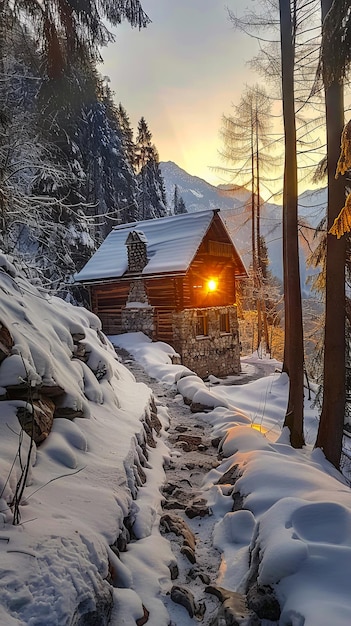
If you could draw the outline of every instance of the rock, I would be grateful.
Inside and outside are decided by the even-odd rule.
[[[192,593],[186,588],[177,586],[173,586],[171,590],[171,597],[172,601],[183,606],[187,610],[190,617],[193,618],[196,612],[195,601]]]
[[[194,550],[192,549],[187,545],[183,544],[183,545],[180,550],[181,554],[183,554],[188,559],[190,563],[194,564],[196,563],[196,559]]]
[[[136,620],[136,625],[139,626],[143,626],[148,622],[149,616],[149,612],[145,607],[143,604],[143,610],[144,614],[143,617],[140,618]]]
[[[198,577],[199,573],[198,567],[197,566],[193,568],[192,568],[188,571],[187,578],[187,579],[194,580]]]
[[[240,476],[240,474],[237,463],[235,464],[226,471],[217,482],[218,485],[227,484],[234,485]]]
[[[80,418],[84,417],[84,412],[81,410],[77,410],[71,407],[56,407],[55,409],[54,418],[63,418],[72,420],[76,418]]]
[[[195,614],[199,621],[202,621],[202,619],[206,611],[206,607],[205,603],[198,603],[200,604],[196,605],[196,612]]]
[[[245,595],[227,590],[221,587],[213,586],[208,586],[205,590],[206,592],[216,596],[220,600],[222,604],[212,625],[213,626],[259,626],[261,622],[255,613],[248,608]]]
[[[176,488],[172,495],[174,498],[184,503],[185,506],[193,497],[193,493],[192,495],[191,491],[186,491],[182,489]]]
[[[162,492],[167,495],[171,495],[177,487],[174,483],[168,483],[162,487]]]
[[[200,572],[198,575],[200,579],[204,584],[209,585],[211,581],[210,582],[210,578],[207,574]]]
[[[178,426],[175,427],[175,431],[182,433],[186,432],[187,430],[188,432],[188,427],[186,427],[178,425]]]
[[[216,437],[211,440],[211,444],[214,448],[218,448],[222,438],[220,437]]]
[[[129,519],[125,518],[122,529],[121,528],[120,533],[115,543],[115,545],[111,546],[111,548],[117,555],[118,557],[120,552],[125,552],[127,549],[128,544],[130,541],[131,535],[130,531],[126,526],[127,523],[128,525],[128,520]]]
[[[83,332],[79,332],[73,333],[71,335],[74,343],[77,343],[85,339],[85,332],[81,331]]]
[[[184,544],[195,550],[196,541],[195,536],[190,529],[186,523],[179,516],[170,514],[166,514],[161,517],[160,523],[160,527],[166,532],[172,532],[178,536],[182,536]]]
[[[171,359],[172,364],[182,365],[181,364],[181,356],[178,354],[173,354],[169,355]]]
[[[183,447],[185,451],[189,452],[198,450],[201,445],[203,445],[202,440],[203,439],[199,436],[190,435],[183,433],[179,435],[178,434],[177,440],[180,444],[184,444]]]
[[[190,570],[189,571],[187,575],[188,579],[194,580],[198,577],[204,584],[209,585],[211,581],[210,582],[210,577],[206,574],[200,571],[198,565]]]
[[[48,385],[42,384],[38,389],[39,393],[40,393],[51,398],[59,397],[65,393],[65,391],[63,388],[56,384],[52,384]]]
[[[280,607],[273,590],[269,585],[265,586],[259,587],[257,583],[254,583],[249,589],[247,593],[247,598],[248,606],[262,619],[274,621],[279,621],[281,612]]]
[[[183,510],[186,508],[186,504],[184,503],[180,503],[179,501],[173,500],[169,500],[171,501],[166,501],[163,505],[163,509],[166,510]]]
[[[30,387],[30,398],[33,400],[41,400],[43,396],[47,397],[52,398],[60,396],[64,394],[64,389],[58,385],[54,384],[50,385],[44,385],[42,384],[35,387]],[[24,382],[16,385],[8,385],[6,388],[7,394],[7,398],[11,400],[15,400],[17,399],[27,401],[29,400],[29,390],[28,383]]]
[[[157,413],[157,409],[154,397],[152,396],[150,400],[150,424],[155,431],[158,436],[159,436],[162,429],[162,426],[161,422],[158,417]]]
[[[10,356],[12,348],[14,344],[12,337],[8,329],[4,325],[0,324],[0,364],[6,357]]]
[[[42,397],[40,399],[32,401],[32,403],[28,403],[28,407],[31,404],[32,408],[20,407],[17,410],[17,416],[22,428],[30,437],[33,436],[33,440],[37,445],[44,441],[50,433],[52,426],[55,407],[53,401],[48,398]]]
[[[233,492],[232,494],[233,504],[232,511],[236,511],[241,510],[244,508],[244,499],[242,495],[238,492]]]
[[[210,515],[210,510],[206,503],[206,500],[202,499],[198,500],[194,500],[192,504],[190,506],[186,507],[185,512],[186,516],[190,519],[192,519],[195,517],[204,517],[208,515]]]
[[[85,362],[87,361],[86,346],[87,345],[81,342],[79,342],[74,345],[73,354],[74,357]]]
[[[204,405],[198,402],[194,403],[195,402],[191,402],[190,407],[190,409],[192,413],[203,412],[208,412],[212,410],[214,406]]]
[[[171,579],[172,581],[178,578],[179,574],[179,568],[177,562],[172,562],[169,566],[168,565],[171,577]]]
[[[112,587],[105,581],[103,581],[97,585],[97,581],[94,586],[95,596],[93,604],[91,599],[83,599],[79,604],[70,622],[70,626],[108,626],[110,619],[113,603]],[[95,605],[92,609],[92,604]]]
[[[183,485],[183,484],[187,485],[191,488],[192,488],[192,484],[189,479],[184,478],[183,479],[179,481],[179,484]]]

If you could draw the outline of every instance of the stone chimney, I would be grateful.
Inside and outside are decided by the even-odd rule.
[[[142,231],[135,230],[130,232],[126,240],[125,245],[127,246],[128,262],[128,272],[133,273],[141,273],[148,261],[147,256],[147,241],[146,237]]]

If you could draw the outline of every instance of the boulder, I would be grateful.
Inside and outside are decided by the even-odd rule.
[[[50,432],[53,424],[55,406],[52,400],[49,398],[42,396],[38,400],[33,400],[31,404],[27,403],[27,407],[19,407],[17,411],[17,416],[23,429],[29,436],[33,436],[33,439],[37,445],[46,439]]]

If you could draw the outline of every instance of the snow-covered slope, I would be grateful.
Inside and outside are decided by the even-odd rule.
[[[109,546],[116,550],[127,538],[125,523],[130,514],[146,460],[146,436],[143,423],[148,423],[151,436],[154,417],[150,408],[150,389],[143,384],[137,384],[133,376],[118,360],[114,349],[100,330],[100,321],[85,309],[71,306],[34,285],[4,256],[0,255],[0,574],[0,624],[8,626],[66,626],[74,624],[107,624],[113,597],[113,576],[117,576],[119,561]],[[18,413],[26,418],[26,429],[30,431],[33,415],[39,445],[31,445],[30,436],[19,426]],[[27,485],[20,493],[28,470]]]

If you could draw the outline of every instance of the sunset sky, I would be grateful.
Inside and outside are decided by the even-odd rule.
[[[135,129],[141,116],[145,117],[162,161],[172,160],[191,174],[199,176],[213,184],[223,183],[223,177],[209,168],[222,164],[218,152],[222,146],[219,135],[222,114],[231,114],[231,103],[238,104],[245,85],[254,85],[259,78],[245,65],[258,48],[255,40],[234,30],[228,16],[227,7],[238,14],[255,9],[253,0],[227,0],[226,4],[213,0],[142,0],[143,7],[153,22],[141,32],[123,23],[116,31],[116,42],[103,50],[104,64],[100,68],[101,73],[109,76],[116,102],[122,102],[130,116],[131,122]]]

